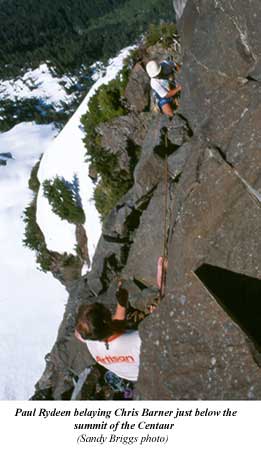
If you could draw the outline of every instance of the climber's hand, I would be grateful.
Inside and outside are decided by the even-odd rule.
[[[118,284],[118,288],[116,292],[116,298],[119,305],[126,308],[128,303],[128,291],[122,287],[122,283],[121,280]]]

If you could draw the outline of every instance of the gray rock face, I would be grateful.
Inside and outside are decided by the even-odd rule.
[[[220,298],[215,298],[194,272],[203,264],[209,264],[257,279],[261,279],[260,246],[260,165],[261,161],[260,144],[260,86],[257,82],[260,64],[260,43],[257,38],[258,26],[256,19],[260,13],[260,3],[255,1],[250,4],[242,1],[230,1],[203,2],[191,0],[187,5],[180,23],[183,39],[184,62],[180,78],[183,87],[180,112],[188,121],[194,135],[191,140],[179,149],[187,148],[188,154],[174,194],[172,223],[170,227],[168,256],[167,295],[155,313],[146,319],[141,326],[142,348],[141,367],[137,390],[137,398],[148,399],[261,399],[260,348],[247,338],[243,322],[236,321]],[[245,305],[247,315],[254,307],[254,299],[250,294]],[[248,79],[250,72],[255,75]],[[170,158],[175,158],[175,152]]]
[[[135,189],[139,197],[150,191],[155,186],[159,183],[162,178],[163,170],[163,160],[155,151],[156,148],[162,148],[164,145],[161,132],[162,128],[162,117],[157,114],[152,121],[142,147],[142,152],[138,163],[134,170]]]
[[[127,262],[123,271],[123,277],[128,279],[133,277],[146,285],[155,285],[158,257],[162,254],[164,242],[164,203],[165,187],[162,181],[157,187],[153,193],[153,196],[147,208],[141,216],[139,226],[133,240],[133,243],[130,250]]]
[[[260,210],[242,184],[226,164],[215,155],[215,150],[194,146],[194,153],[188,161],[177,188],[176,197],[181,192],[182,199],[179,211],[176,209],[171,228],[172,237],[169,243],[169,267],[167,279],[167,295],[156,312],[142,323],[141,332],[143,344],[141,359],[142,363],[138,385],[138,391],[141,398],[160,399],[247,399],[251,385],[256,399],[261,396],[260,370],[254,362],[243,332],[212,296],[196,277],[194,272],[204,262],[259,278],[261,277],[260,252]],[[156,389],[159,378],[161,386],[160,390]],[[251,297],[247,306],[251,309]],[[230,194],[224,198],[224,191]],[[209,180],[214,180],[215,187]]]
[[[146,135],[151,121],[151,114],[149,113],[136,114],[132,113],[125,116],[119,117],[108,122],[102,123],[97,130],[101,138],[101,142],[100,143],[104,150],[117,156],[118,160],[119,168],[128,172],[130,171],[130,165],[134,153],[134,149],[141,146]]]
[[[125,92],[125,96],[131,108],[137,112],[141,112],[148,109],[150,100],[150,83],[149,78],[142,66],[138,62],[134,67],[131,73]]]
[[[191,0],[187,5],[180,26],[180,31],[182,36],[184,56],[181,84],[186,84],[186,88],[182,94],[182,111],[194,130],[207,121],[211,117],[213,121],[216,109],[216,104],[222,102],[224,95],[228,97],[234,90],[239,91],[240,97],[240,85],[259,64],[261,49],[261,44],[258,38],[258,20],[261,10],[260,2],[255,1],[250,4],[242,0],[228,2],[224,0],[219,0],[215,2],[203,2],[196,0]],[[225,127],[229,129],[229,124]]]

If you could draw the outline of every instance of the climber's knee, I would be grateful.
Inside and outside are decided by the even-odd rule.
[[[166,103],[166,104],[162,106],[162,112],[169,117],[173,117],[174,115],[173,109],[171,104],[170,103]]]

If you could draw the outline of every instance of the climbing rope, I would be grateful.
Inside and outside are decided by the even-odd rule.
[[[161,301],[165,294],[165,288],[167,271],[168,243],[168,205],[169,183],[169,172],[167,152],[168,144],[167,131],[165,131],[164,138],[165,153],[163,169],[163,196],[164,200],[163,219],[163,247],[162,256],[158,259],[162,258],[161,265],[161,275],[160,282],[158,282],[159,292],[159,301]],[[137,279],[145,284],[143,285],[149,286],[150,282],[142,278]],[[123,280],[118,274],[115,278],[117,279],[117,284],[121,283]],[[135,316],[137,310],[133,310],[129,317]],[[144,314],[138,311],[139,319],[135,318],[135,322],[140,320],[140,315]]]
[[[163,177],[164,181],[164,190],[163,194],[164,198],[164,214],[163,237],[163,249],[162,256],[163,254],[162,267],[162,272],[160,288],[160,300],[164,297],[165,291],[165,287],[167,270],[166,266],[167,262],[167,258],[168,254],[167,249],[167,242],[168,238],[167,233],[167,229],[168,223],[167,225],[168,203],[168,164],[167,151],[168,143],[167,136],[167,132],[166,130],[164,138],[165,144],[165,152],[164,169],[163,167],[164,175]]]

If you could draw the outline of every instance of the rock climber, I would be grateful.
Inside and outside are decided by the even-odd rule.
[[[179,71],[179,65],[173,62],[164,61],[160,64],[153,60],[148,62],[146,66],[146,70],[151,80],[150,84],[156,96],[157,102],[160,109],[164,114],[172,118],[174,114],[175,97],[181,90],[181,86],[176,83],[173,77],[174,71]]]
[[[130,392],[133,390],[133,382],[136,382],[138,378],[140,359],[140,349],[141,341],[138,331],[126,319],[127,309],[130,298],[128,290],[123,287],[123,281],[119,281],[116,293],[117,304],[115,313],[112,317],[111,313],[102,303],[84,304],[80,306],[76,319],[75,337],[80,341],[86,344],[89,352],[95,362],[104,367],[107,371],[104,376],[105,381],[115,390],[121,390],[124,394],[124,399],[132,399]],[[157,298],[162,297],[162,292],[165,288],[164,273],[167,268],[167,260],[159,256],[157,268],[157,283],[158,287],[155,290],[148,288],[144,290],[145,297],[147,297],[147,301],[140,310],[149,314],[153,312],[157,305]],[[135,295],[132,299],[134,308],[139,305],[135,305]]]
[[[89,305],[81,305],[78,312],[76,323],[75,335],[78,340],[86,343],[89,351],[96,362],[125,380],[136,381],[138,377],[139,365],[139,355],[141,342],[138,331],[128,329],[128,324],[125,320],[128,300],[128,291],[122,288],[120,284],[116,293],[117,303],[116,311],[114,315],[101,303],[96,303]]]

